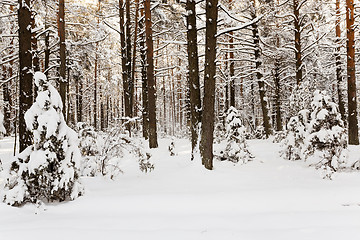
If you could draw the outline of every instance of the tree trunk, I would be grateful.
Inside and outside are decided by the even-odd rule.
[[[354,28],[354,4],[353,0],[346,0],[346,14],[347,36],[347,67],[348,89],[348,123],[349,145],[359,145],[358,130],[357,110],[356,91],[356,87],[355,64],[355,51]]]
[[[7,69],[4,64],[2,68],[3,72],[3,93],[4,111],[4,115],[3,124],[6,131],[5,136],[10,136],[11,134],[11,107],[10,88],[9,89],[10,84],[9,81],[7,79],[11,77],[11,76],[6,73],[8,73]]]
[[[336,17],[335,24],[336,30],[336,38],[335,42],[336,46],[335,52],[336,70],[337,87],[338,95],[338,101],[339,109],[342,119],[345,125],[346,124],[345,107],[341,86],[343,81],[342,70],[341,55],[341,38],[340,17],[340,0],[336,0]]]
[[[65,33],[65,0],[59,0],[58,25],[58,34],[60,41],[60,80],[59,78],[60,86],[60,95],[62,100],[63,106],[63,111],[64,119],[66,116],[66,99],[67,91],[66,93],[67,88],[66,73],[66,54]]]
[[[230,67],[229,71],[230,75],[230,106],[235,107],[235,78],[234,80],[235,73],[235,69],[234,54],[233,50],[234,48],[233,41],[234,43],[233,32],[230,32],[230,40],[229,38],[230,46],[229,45],[230,50],[229,55]],[[229,0],[229,9],[232,10],[232,0]]]
[[[295,46],[295,53],[296,67],[295,72],[296,70],[296,80],[298,86],[302,81],[303,76],[302,75],[302,58],[301,41],[300,22],[299,4],[299,0],[293,0],[294,18]]]
[[[145,6],[144,4],[145,14],[145,32],[146,36],[147,54],[147,70],[148,92],[148,107],[149,113],[148,111],[149,121],[149,148],[158,148],[157,135],[156,109],[156,96],[154,76],[153,48],[152,24],[151,19],[151,11],[150,0],[145,0]]]
[[[131,52],[131,31],[130,10],[130,0],[126,0],[126,24],[125,22],[126,30],[126,58],[128,82],[128,87],[127,94],[129,103],[127,117],[133,118],[133,108],[134,102],[133,104],[134,98],[134,80],[132,77],[132,73],[131,69],[132,69],[131,61],[132,57]],[[129,131],[131,127],[131,124],[129,124]]]
[[[195,0],[187,0],[186,6],[187,16],[187,42],[188,62],[189,76],[190,102],[191,124],[191,134],[192,150],[192,154],[191,159],[193,159],[193,155],[198,141],[199,127],[201,120],[201,101],[200,94],[199,71],[198,55],[197,38],[196,11],[196,5]]]
[[[18,17],[19,31],[19,66],[20,70],[19,89],[19,132],[20,152],[32,144],[32,136],[31,132],[27,130],[24,117],[25,113],[31,106],[33,102],[33,83],[31,70],[32,70],[31,38],[31,23],[30,0],[19,0]]]
[[[206,0],[206,22],[205,61],[204,84],[204,90],[203,109],[201,134],[200,151],[202,159],[202,163],[206,169],[213,170],[213,142],[214,120],[215,87],[216,61],[216,43],[217,23],[218,11],[217,7],[218,3],[218,0]]]
[[[147,62],[146,57],[145,38],[144,33],[144,10],[145,9],[141,8],[141,18],[139,22],[140,34],[139,39],[140,37],[140,46],[141,68],[142,90],[142,103],[143,107],[142,111],[143,123],[143,137],[148,140],[149,131],[148,110],[148,97],[147,76],[147,71],[146,66]]]
[[[267,103],[265,96],[265,85],[262,73],[260,68],[262,63],[260,57],[260,43],[258,27],[257,23],[252,24],[253,42],[255,47],[254,50],[255,64],[256,72],[256,76],[258,84],[259,89],[260,101],[262,111],[263,119],[263,125],[265,132],[267,138],[271,135],[271,130],[270,119],[269,119]],[[252,18],[252,19],[256,19],[255,0],[254,1],[254,12]]]
[[[281,107],[281,98],[280,94],[281,90],[280,81],[280,67],[279,60],[277,59],[275,60],[274,73],[275,92],[275,99],[276,117],[276,131],[281,131],[283,130],[282,126]]]

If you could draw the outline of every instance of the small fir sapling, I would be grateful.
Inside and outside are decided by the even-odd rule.
[[[288,160],[304,160],[303,150],[304,148],[304,141],[306,137],[307,133],[307,127],[309,123],[310,113],[307,109],[299,111],[298,116],[292,117],[289,121],[287,125],[287,133],[285,139],[281,143],[283,148],[281,152],[281,156]]]
[[[317,91],[314,92],[314,97],[311,105],[312,109],[311,116],[311,120],[309,126],[309,134],[305,141],[305,155],[309,163],[317,168],[321,168],[331,175],[331,173],[336,171],[346,163],[347,157],[347,134],[336,103],[332,102],[330,97],[326,93],[325,91]]]
[[[223,153],[222,159],[227,160],[234,162],[240,162],[245,163],[249,161],[253,158],[252,154],[249,152],[245,137],[246,128],[243,126],[242,122],[239,117],[237,109],[233,107],[230,107],[227,113],[226,122],[226,133],[227,145]]]
[[[2,187],[1,195],[3,201],[9,205],[18,206],[28,202],[35,203],[43,201],[47,202],[71,200],[75,199],[83,193],[83,188],[79,181],[79,171],[81,155],[78,146],[78,141],[77,134],[67,126],[62,113],[63,105],[59,94],[55,88],[49,83],[44,73],[36,72],[34,76],[35,84],[38,89],[38,94],[34,103],[31,107],[25,114],[25,120],[27,128],[33,133],[33,144],[20,153],[12,163]]]
[[[169,152],[170,152],[170,156],[175,156],[175,144],[173,138],[168,148]]]
[[[77,127],[79,140],[79,148],[82,155],[81,168],[81,176],[90,176],[94,177],[97,173],[98,165],[96,161],[100,152],[101,147],[102,143],[102,138],[98,136],[98,134],[93,127],[83,122],[78,122]]]

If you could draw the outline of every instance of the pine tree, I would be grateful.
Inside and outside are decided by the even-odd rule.
[[[338,170],[346,160],[347,136],[340,113],[338,111],[338,107],[324,91],[320,91],[316,90],[314,94],[314,98],[311,104],[312,108],[311,119],[309,126],[309,134],[306,139],[305,146],[305,155],[309,163],[317,168],[323,168],[332,172]]]
[[[226,132],[227,144],[226,148],[224,152],[223,158],[233,162],[240,162],[245,163],[251,160],[252,156],[248,149],[245,137],[246,129],[241,120],[238,113],[237,109],[231,106],[227,112],[226,123]]]
[[[286,138],[282,142],[283,150],[282,148],[281,155],[287,160],[304,160],[303,153],[304,143],[307,133],[307,127],[309,123],[310,112],[307,109],[299,111],[298,116],[291,117],[287,125],[287,131]]]
[[[48,202],[70,200],[77,198],[82,192],[82,188],[79,182],[79,168],[81,156],[79,151],[77,134],[67,126],[62,113],[63,106],[60,95],[56,90],[48,81],[46,77],[43,73],[37,72],[34,76],[35,83],[38,89],[38,94],[35,102],[25,114],[25,118],[27,129],[33,132],[33,144],[20,153],[16,159],[11,165],[3,187],[2,196],[4,202],[11,205],[18,206],[28,202],[35,203],[39,201],[46,201]]]

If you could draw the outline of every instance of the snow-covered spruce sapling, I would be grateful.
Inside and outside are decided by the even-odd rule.
[[[89,176],[93,177],[96,176],[98,167],[97,160],[101,148],[102,142],[102,138],[98,136],[98,134],[93,127],[83,122],[79,122],[77,125],[77,129],[79,138],[79,148],[82,155],[81,168],[81,176]]]
[[[175,146],[174,139],[172,139],[169,146],[168,147],[168,151],[169,149],[170,156],[175,156]]]
[[[311,103],[312,110],[311,115],[311,120],[309,126],[309,134],[305,140],[305,155],[310,165],[326,170],[330,174],[333,172],[338,170],[347,160],[347,134],[336,103],[332,102],[330,97],[326,93],[325,91],[317,91],[314,92],[314,97]]]
[[[307,129],[309,122],[310,114],[309,110],[300,110],[297,116],[290,118],[290,119],[287,125],[287,131],[285,139],[281,142],[282,148],[281,152],[281,156],[287,160],[304,160],[303,152],[304,146],[304,141],[307,135]]]
[[[79,171],[81,155],[78,146],[78,141],[77,134],[67,126],[62,113],[62,102],[59,94],[55,88],[49,83],[44,73],[36,72],[34,76],[35,84],[38,89],[38,94],[34,103],[25,115],[25,120],[27,128],[33,133],[33,144],[20,153],[12,163],[4,182],[1,193],[3,201],[9,205],[18,206],[28,202],[35,203],[43,201],[48,202],[71,200],[75,199],[83,193],[83,188],[79,181]]]
[[[230,107],[227,113],[226,122],[226,136],[227,144],[225,149],[223,153],[222,159],[227,160],[234,162],[240,162],[245,163],[251,160],[252,154],[249,152],[245,137],[246,128],[244,127],[240,118],[239,119],[239,114],[237,109],[233,107]]]

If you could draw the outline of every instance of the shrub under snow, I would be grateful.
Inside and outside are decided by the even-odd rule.
[[[286,138],[282,142],[283,149],[281,154],[285,159],[290,160],[304,160],[303,150],[304,140],[307,134],[307,126],[309,122],[309,116],[310,114],[308,110],[303,110],[298,113],[298,116],[292,117],[289,121],[287,125],[287,134]]]
[[[230,107],[227,113],[226,122],[226,133],[227,145],[223,154],[222,158],[234,162],[240,162],[245,163],[251,160],[252,156],[248,149],[245,137],[246,128],[243,126],[242,122],[239,117],[239,114],[236,108]]]
[[[311,119],[308,130],[309,134],[305,141],[305,154],[308,162],[318,168],[323,168],[331,171],[335,171],[345,163],[347,158],[347,135],[337,106],[325,92],[315,91],[313,100],[311,104],[312,110],[311,115]]]
[[[34,203],[44,201],[49,202],[56,201],[73,200],[82,194],[83,189],[79,181],[79,171],[81,155],[78,146],[78,141],[77,134],[67,126],[62,113],[62,102],[59,94],[55,88],[50,84],[43,73],[37,72],[34,76],[35,83],[38,88],[38,95],[35,102],[25,115],[25,120],[27,128],[33,133],[33,144],[20,153],[12,163],[2,187],[2,198],[4,202],[11,205],[18,206],[28,202]]]
[[[323,91],[317,91],[314,92],[313,100],[311,103],[311,112],[308,110],[303,110],[299,112],[298,116],[291,118],[288,124],[288,133],[286,138],[283,143],[284,147],[282,154],[286,159],[293,160],[305,160],[312,166],[326,170],[325,173],[325,177],[330,177],[333,172],[338,170],[341,166],[345,164],[347,157],[347,135],[336,103],[332,102],[330,97]]]

